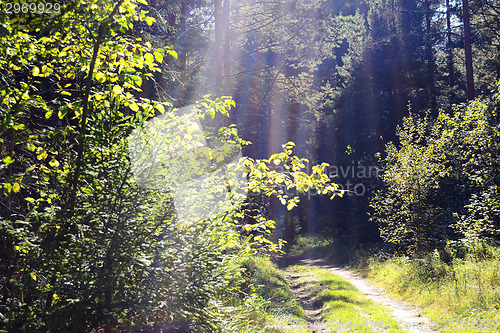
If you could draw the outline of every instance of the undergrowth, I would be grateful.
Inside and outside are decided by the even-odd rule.
[[[344,241],[332,240],[319,235],[298,235],[288,250],[287,253],[291,255],[333,259],[332,260],[342,264],[347,264],[353,259],[352,254],[354,253],[354,249],[351,245]]]
[[[432,322],[439,326],[441,332],[498,332],[500,328],[500,249],[492,246],[482,245],[469,250],[458,258],[455,254],[432,252],[420,258],[410,258],[406,256],[397,256],[386,258],[373,256],[366,261],[366,266],[357,268],[378,284],[384,287],[395,296],[422,307]]]
[[[245,302],[237,307],[242,315],[239,321],[230,320],[234,323],[239,323],[236,332],[248,332],[277,333],[288,332],[301,333],[309,331],[301,329],[299,323],[305,323],[304,312],[301,306],[297,300],[293,295],[287,280],[283,272],[266,256],[251,256],[241,264],[244,269],[245,281],[238,292],[246,295]],[[296,327],[290,331],[290,327]],[[252,307],[257,310],[251,311]]]

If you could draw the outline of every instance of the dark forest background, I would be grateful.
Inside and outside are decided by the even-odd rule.
[[[300,143],[296,151],[299,156],[308,158],[312,163],[327,162],[334,168],[335,181],[351,191],[348,196],[331,201],[323,197],[309,195],[292,214],[287,214],[283,223],[291,228],[298,223],[303,232],[322,233],[328,237],[343,237],[351,243],[368,243],[379,239],[377,226],[369,221],[369,201],[372,194],[381,184],[377,177],[362,172],[372,167],[381,167],[381,160],[386,157],[385,146],[388,142],[399,143],[396,129],[410,113],[433,120],[437,118],[439,109],[452,114],[455,105],[477,96],[487,96],[496,90],[496,82],[500,78],[499,3],[494,1],[322,1],[240,1],[221,0],[213,2],[193,1],[152,2],[151,14],[158,19],[158,24],[145,32],[155,41],[174,46],[180,57],[169,64],[171,72],[161,78],[159,94],[178,106],[190,104],[206,91],[233,96],[237,106],[231,113],[230,122],[237,124],[243,138],[254,143],[245,150],[246,155],[259,159],[281,150],[282,143],[289,141]],[[270,215],[276,219],[283,219],[285,209],[271,200]],[[292,241],[294,231],[286,230],[287,240]]]

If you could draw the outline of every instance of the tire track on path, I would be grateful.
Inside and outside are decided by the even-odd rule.
[[[392,316],[397,322],[401,323],[401,328],[410,333],[426,333],[439,332],[432,328],[432,323],[426,316],[422,315],[416,307],[391,297],[383,290],[374,286],[366,279],[338,265],[332,263],[324,259],[301,259],[294,260],[293,264],[298,264],[327,270],[349,282],[364,295],[375,302],[384,306],[391,310]],[[304,310],[310,321],[316,321],[321,318],[321,310],[313,308],[308,302],[306,295],[301,292],[294,283],[293,279],[294,277],[287,274],[291,283],[292,289],[304,305]],[[326,332],[326,330],[320,330],[317,332]]]
[[[304,276],[301,274],[292,272],[285,270],[284,272],[289,282],[292,292],[296,298],[300,301],[310,327],[315,327],[309,330],[315,333],[325,333],[332,332],[327,325],[323,322],[322,311],[321,307],[316,306],[310,296],[311,296],[307,289],[307,283],[302,282],[298,281]]]

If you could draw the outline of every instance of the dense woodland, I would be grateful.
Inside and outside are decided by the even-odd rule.
[[[446,261],[482,244],[495,245],[500,236],[500,3],[495,0],[378,0],[374,1],[348,0],[169,0],[72,0],[56,5],[0,2],[0,332],[211,332],[255,332],[265,302],[256,292],[251,277],[253,255],[282,253],[302,234],[317,234],[348,247],[350,251],[373,249],[419,258],[436,249]],[[193,192],[183,190],[188,200],[175,202],[183,182],[144,187],[143,179],[205,179],[207,186],[203,198],[226,198],[211,216],[181,216],[180,211],[195,207]],[[131,135],[145,132],[153,117],[169,137],[164,141],[140,141],[152,151],[162,145],[156,159],[171,169],[148,169],[138,177]],[[243,177],[245,195],[236,192],[230,173]],[[227,164],[224,175],[206,176]],[[207,200],[200,208],[212,211],[213,205]],[[190,114],[179,113],[189,105]]]

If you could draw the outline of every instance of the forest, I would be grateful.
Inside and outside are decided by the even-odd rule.
[[[211,0],[38,0],[0,1],[0,332],[297,332],[275,323],[286,311],[294,321],[307,318],[292,291],[290,281],[278,268],[281,259],[295,256],[328,258],[365,276],[409,302],[421,306],[429,318],[500,321],[500,1],[494,0]],[[443,332],[486,332],[482,330],[439,330]]]

